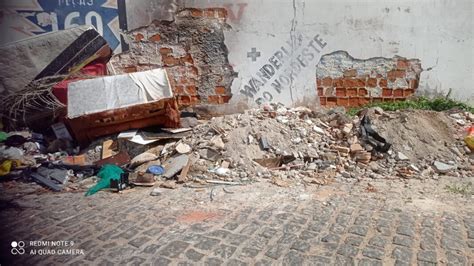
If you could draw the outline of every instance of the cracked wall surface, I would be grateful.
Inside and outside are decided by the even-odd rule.
[[[184,106],[202,103],[220,104],[229,102],[232,96],[231,89],[233,80],[236,75],[228,59],[228,50],[224,42],[224,31],[228,26],[226,22],[227,13],[225,9],[217,8],[198,9],[193,8],[180,10],[177,14],[174,21],[154,21],[151,25],[131,31],[126,35],[129,39],[130,51],[114,56],[111,62],[116,73],[126,73],[146,70],[163,67],[167,70],[173,90],[180,105]]]
[[[316,70],[318,95],[320,100],[320,104],[324,106],[342,106],[351,107],[358,106],[373,102],[392,101],[403,100],[415,94],[419,84],[420,76],[422,69],[420,60],[416,59],[407,59],[402,57],[396,56],[392,58],[384,58],[380,57],[363,60],[354,58],[344,51],[337,51],[323,56],[317,66]]]

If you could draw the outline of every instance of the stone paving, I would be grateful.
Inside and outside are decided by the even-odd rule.
[[[81,193],[53,193],[10,196],[13,201],[3,200],[1,214],[1,265],[67,264],[72,265],[302,265],[474,265],[474,213],[472,196],[451,195],[442,191],[440,181],[414,182],[384,181],[346,183],[338,182],[322,187],[297,186],[290,188],[280,188],[264,182],[242,187],[217,187],[197,189],[185,188],[164,191],[159,197],[149,196],[150,188],[140,188],[121,194],[102,192],[86,199]],[[31,241],[74,241],[67,247],[33,247]],[[25,255],[11,255],[11,241],[25,241]],[[84,254],[61,255],[57,254],[39,255],[39,252],[66,250],[82,250]],[[36,250],[37,255],[30,255],[31,250]]]

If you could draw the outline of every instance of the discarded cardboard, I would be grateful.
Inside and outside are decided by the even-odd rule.
[[[107,164],[111,164],[119,166],[125,165],[129,163],[130,161],[130,157],[127,152],[123,151],[122,151],[117,154],[111,157],[97,161],[95,164],[96,165],[100,167]]]

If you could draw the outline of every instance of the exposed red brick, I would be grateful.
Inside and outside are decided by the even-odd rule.
[[[403,89],[396,89],[394,90],[393,91],[393,96],[396,97],[403,97],[404,95]]]
[[[210,17],[211,18],[216,17],[215,14],[215,10],[213,9],[206,9],[205,11],[204,9],[204,14],[206,17]]]
[[[185,63],[194,64],[194,61],[191,55],[189,54],[187,54],[187,55],[181,58],[182,63],[185,64]]]
[[[136,72],[138,71],[137,66],[127,66],[123,68],[123,71],[126,73],[131,73]]]
[[[391,80],[398,78],[404,78],[406,74],[406,71],[404,70],[392,70],[387,73],[387,76],[390,81]]]
[[[383,98],[379,97],[374,97],[376,98],[372,98],[372,102],[374,103],[378,103],[383,102]]]
[[[378,83],[379,87],[387,87],[388,85],[388,81],[385,79],[380,79]]]
[[[149,38],[149,41],[155,42],[159,42],[161,40],[161,36],[160,34],[156,34],[152,36]]]
[[[400,69],[408,69],[409,65],[409,63],[407,59],[399,59],[397,62],[397,68]]]
[[[356,96],[358,95],[358,91],[357,88],[350,88],[346,89],[346,95],[352,97]]]
[[[328,97],[327,100],[327,104],[325,105],[330,106],[336,106],[337,104],[337,98],[335,97]]]
[[[198,73],[198,69],[195,66],[191,66],[187,68],[187,74],[192,76],[196,76],[200,73]]]
[[[368,93],[367,89],[363,88],[359,88],[358,91],[358,95],[361,96],[367,96],[368,94]]]
[[[349,69],[351,70],[346,70],[344,73],[344,77],[356,77],[357,75],[357,70],[355,69]]]
[[[142,41],[144,39],[144,35],[140,33],[139,33],[135,35],[135,41]]]
[[[346,89],[344,88],[336,88],[336,96],[339,97],[343,97],[347,96],[346,93]]]
[[[371,87],[372,88],[377,86],[377,79],[373,78],[369,78],[367,81],[367,87]]]
[[[333,82],[333,86],[336,87],[343,87],[344,85],[343,86],[344,79],[340,79],[342,78],[338,79],[334,79]]]
[[[203,15],[203,11],[200,9],[193,9],[189,10],[191,11],[191,16],[196,17],[202,17]]]
[[[222,95],[226,94],[226,88],[222,86],[217,86],[215,89],[215,93],[218,95]]]
[[[224,8],[219,8],[218,10],[217,8],[217,12],[216,10],[218,18],[226,18],[228,17],[228,13],[226,9]]]
[[[366,105],[370,103],[370,99],[369,98],[361,97],[363,98],[359,98],[359,105],[361,106]]]
[[[318,87],[317,90],[318,96],[323,96],[324,94],[324,88],[322,87]]]
[[[414,90],[412,89],[407,89],[403,90],[403,96],[406,97],[412,96],[414,94]]]
[[[325,106],[327,103],[327,98],[325,97],[321,97],[319,98],[320,102],[320,105]]]
[[[191,99],[191,103],[192,105],[196,105],[196,104],[200,103],[200,96],[198,95],[194,95],[190,97]]]
[[[382,90],[382,96],[385,97],[391,97],[393,93],[393,90],[392,89],[384,88]]]
[[[349,106],[352,107],[356,107],[360,106],[360,98],[356,97],[353,97],[349,98]]]
[[[178,101],[179,105],[191,105],[191,98],[190,96],[182,95],[178,97]]]
[[[197,90],[196,86],[192,85],[189,85],[188,87],[187,85],[185,90],[188,95],[197,95],[198,93],[197,94]]]
[[[163,56],[167,55],[173,52],[173,50],[171,48],[163,47],[159,49],[160,54]]]
[[[319,79],[317,79],[317,84],[316,82],[317,86],[318,87],[322,86],[322,81]]]
[[[349,99],[344,97],[339,97],[341,98],[337,98],[337,105],[340,106],[349,106]]]
[[[174,66],[180,64],[180,63],[179,59],[175,58],[172,56],[169,55],[164,57],[163,56],[162,61],[165,66]]]
[[[229,103],[230,99],[231,101],[232,96],[228,95],[223,95],[225,96],[221,96],[222,102],[225,103]]]
[[[219,104],[223,103],[223,99],[218,95],[212,95],[208,96],[208,103],[215,104]]]
[[[332,85],[332,78],[328,77],[327,77],[323,79],[322,80],[322,86],[325,87],[331,87]]]
[[[411,80],[410,83],[410,88],[414,90],[416,90],[418,88],[419,84],[418,80],[414,79],[415,80]]]
[[[185,94],[184,87],[182,86],[175,86],[174,89],[174,93],[178,95],[182,95]]]

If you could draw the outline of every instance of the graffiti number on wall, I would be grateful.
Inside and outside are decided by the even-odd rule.
[[[88,25],[94,26],[101,35],[103,35],[103,23],[101,15],[94,11],[89,11],[85,16],[85,24]],[[80,19],[80,12],[76,11],[70,13],[66,16],[64,24],[66,29],[78,26],[80,25],[75,23],[76,20]]]

